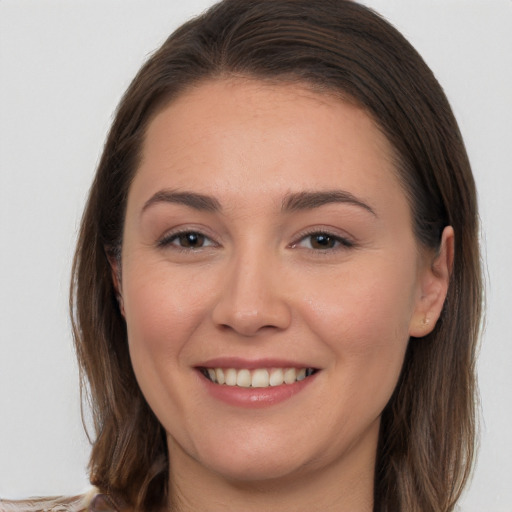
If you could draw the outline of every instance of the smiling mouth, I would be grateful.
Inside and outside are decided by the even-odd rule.
[[[202,374],[210,381],[216,384],[246,388],[263,388],[294,384],[303,380],[315,374],[319,370],[312,368],[273,368],[269,369],[265,368],[255,369],[215,368],[199,368]]]

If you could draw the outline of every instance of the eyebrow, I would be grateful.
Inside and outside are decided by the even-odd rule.
[[[330,191],[318,191],[312,192],[306,191],[288,194],[282,201],[282,211],[289,212],[314,209],[324,205],[335,203],[341,203],[350,204],[362,208],[375,216],[377,216],[374,210],[366,203],[347,191],[339,190],[334,190]],[[145,203],[142,209],[142,213],[154,204],[163,203],[168,203],[181,204],[200,211],[216,212],[222,209],[218,200],[214,197],[193,192],[166,189],[157,192],[149,199]]]
[[[150,199],[146,201],[142,209],[142,213],[154,204],[163,203],[173,203],[187,206],[196,210],[212,212],[221,210],[221,206],[217,199],[210,196],[192,192],[164,189],[154,194]]]
[[[282,204],[282,211],[291,212],[301,210],[308,210],[332,203],[347,203],[362,208],[377,217],[373,208],[369,205],[349,192],[341,190],[331,190],[333,191],[303,192],[290,194],[285,197]]]

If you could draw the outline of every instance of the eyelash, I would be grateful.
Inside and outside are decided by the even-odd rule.
[[[355,246],[354,242],[348,238],[335,235],[326,230],[316,230],[301,235],[297,242],[290,244],[290,248],[305,247],[302,245],[308,238],[310,241],[310,246],[305,248],[314,252],[318,252],[325,253],[338,250],[344,250],[352,248]],[[178,250],[187,251],[195,251],[210,247],[218,247],[218,244],[205,234],[198,230],[183,230],[168,234],[158,241],[157,246],[163,248],[172,246]],[[179,244],[181,237],[189,237],[194,236],[201,241],[202,239],[202,245],[198,247],[189,247]],[[321,240],[319,244],[327,243],[331,243],[335,245],[328,247],[311,247],[311,240],[314,236]]]

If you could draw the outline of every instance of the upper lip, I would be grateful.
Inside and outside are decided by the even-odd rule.
[[[311,368],[318,369],[317,367],[311,364],[287,359],[269,358],[253,359],[247,359],[236,357],[221,357],[209,359],[196,365],[199,368],[224,368],[247,369],[270,368]]]

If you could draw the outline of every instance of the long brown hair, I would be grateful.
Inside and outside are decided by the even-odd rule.
[[[143,66],[124,95],[109,134],[83,216],[73,268],[71,296],[74,336],[85,390],[91,403],[95,434],[90,464],[91,481],[103,490],[118,495],[137,510],[155,510],[167,498],[168,468],[165,434],[138,388],[128,353],[125,324],[117,303],[108,258],[120,258],[127,193],[139,162],[145,131],[154,114],[184,91],[203,80],[234,75],[259,79],[301,83],[358,104],[373,118],[396,151],[396,168],[413,212],[415,234],[420,245],[437,250],[443,228],[450,224],[455,230],[455,257],[448,294],[440,320],[430,335],[409,343],[401,376],[393,396],[383,412],[375,473],[374,510],[380,512],[451,511],[470,473],[474,456],[475,434],[475,354],[480,322],[482,297],[476,194],[472,174],[460,132],[444,93],[427,65],[402,35],[376,13],[350,0],[224,0],[202,15],[181,26]]]

